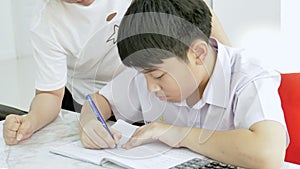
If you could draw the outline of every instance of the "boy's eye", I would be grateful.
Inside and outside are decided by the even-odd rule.
[[[154,76],[156,75],[152,76],[156,79],[160,79],[165,75],[163,74],[156,76],[158,75]]]

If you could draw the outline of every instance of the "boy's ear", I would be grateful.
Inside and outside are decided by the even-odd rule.
[[[190,57],[194,57],[195,58],[191,58],[191,61],[195,62],[195,64],[199,65],[203,64],[205,60],[208,53],[208,48],[207,43],[202,40],[195,40],[192,44],[190,49],[191,55]]]

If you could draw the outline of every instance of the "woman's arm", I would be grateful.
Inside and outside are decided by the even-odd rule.
[[[212,14],[212,28],[211,37],[214,37],[215,38],[220,42],[225,45],[229,46],[231,45],[229,40],[220,22],[218,18],[215,14],[214,12],[208,4],[207,4]]]

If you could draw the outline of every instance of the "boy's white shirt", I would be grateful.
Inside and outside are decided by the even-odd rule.
[[[241,50],[228,47],[218,43],[218,52],[216,64],[212,75],[205,89],[202,99],[191,108],[187,105],[185,100],[179,103],[174,103],[159,100],[154,93],[148,93],[146,80],[142,74],[133,69],[129,68],[114,79],[99,91],[110,103],[115,116],[128,122],[141,121],[148,123],[155,121],[182,126],[188,126],[216,130],[228,130],[242,128],[248,129],[255,123],[264,120],[272,120],[280,122],[286,128],[283,111],[281,107],[280,97],[277,91],[280,84],[280,74],[270,69],[265,69],[258,63],[251,58],[243,55]]]
[[[66,85],[73,95],[73,97],[78,103],[83,104],[86,95],[92,93],[96,92],[115,76],[121,72],[124,68],[117,52],[116,42],[118,26],[122,18],[131,2],[131,0],[117,0],[113,1],[107,0],[96,0],[91,6],[84,6],[77,4],[72,4],[64,2],[60,0],[44,0],[33,22],[31,29],[31,36],[34,53],[34,57],[36,61],[36,89],[47,91],[56,90]],[[114,13],[118,13],[111,21],[107,21],[107,17]]]

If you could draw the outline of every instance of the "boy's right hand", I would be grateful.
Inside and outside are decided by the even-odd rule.
[[[82,145],[86,148],[94,149],[113,148],[117,145],[122,136],[120,132],[117,131],[110,128],[110,130],[112,133],[114,138],[112,138],[110,134],[105,129],[102,124],[97,118],[90,105],[88,101],[85,101],[85,102],[82,107],[82,109],[80,115],[80,120],[79,124],[80,132],[80,137]],[[108,119],[111,115],[111,111],[110,106],[106,99],[102,96],[97,93],[92,96],[92,97],[95,101],[96,99],[96,104],[101,105],[101,109],[100,112],[104,113],[101,115],[105,118],[103,119]]]
[[[32,135],[34,131],[32,127],[32,123],[29,118],[27,114],[27,116],[22,116],[13,114],[9,114],[11,115],[6,116],[6,118],[3,125],[3,136],[6,144],[9,145],[15,145],[24,140],[28,138]]]
[[[86,124],[80,123],[80,134],[81,142],[85,148],[96,149],[110,148],[114,148],[117,143],[118,145],[118,143],[121,138],[121,133],[111,128],[110,129],[114,137],[114,140],[110,135],[98,120],[96,119],[97,118],[89,120]]]

